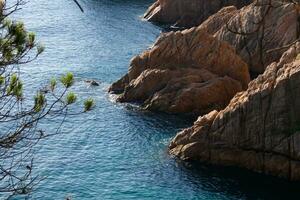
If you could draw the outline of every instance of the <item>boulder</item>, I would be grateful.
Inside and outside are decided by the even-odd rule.
[[[286,178],[290,180],[300,180],[300,86],[300,43],[297,43],[282,55],[280,61],[272,63],[266,68],[265,72],[250,83],[246,91],[238,93],[224,110],[219,111],[213,111],[206,115],[200,117],[191,128],[186,129],[179,133],[171,142],[169,146],[170,153],[178,157],[183,160],[196,160],[218,165],[237,166],[263,173]]]
[[[167,24],[172,24],[177,27],[184,27],[189,28],[200,24],[210,16],[225,6],[233,5],[240,8],[252,2],[251,0],[157,0],[147,11],[144,15],[144,18],[150,21],[155,22]]]
[[[88,84],[90,85],[88,86],[100,86],[100,82],[99,82],[95,80],[83,80]]]
[[[121,94],[117,100],[121,102],[138,102],[142,103],[144,108],[151,110],[160,111],[171,113],[180,113],[203,114],[215,109],[219,110],[225,107],[233,96],[238,92],[246,89],[250,79],[247,64],[236,54],[235,49],[228,44],[217,39],[198,28],[192,28],[186,30],[162,34],[156,42],[151,48],[140,55],[136,56],[131,62],[129,72],[121,79],[111,86],[110,91]]]

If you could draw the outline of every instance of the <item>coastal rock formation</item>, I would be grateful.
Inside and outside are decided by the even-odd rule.
[[[239,10],[234,6],[227,6],[229,7],[225,7],[220,10],[215,14],[210,16],[209,18],[202,23],[200,24],[199,29],[203,29],[204,30],[208,33],[212,35],[213,35],[226,25],[228,22],[230,20],[239,14]]]
[[[290,179],[291,180],[300,180],[300,81],[300,43],[297,43],[284,53],[279,62],[275,62],[269,65],[264,73],[250,83],[247,90],[236,95],[225,109],[219,112],[213,111],[206,115],[201,117],[194,123],[193,127],[186,129],[179,133],[172,141],[169,147],[170,153],[178,157],[183,160],[197,160],[219,165],[238,166],[260,172]]]
[[[144,18],[150,21],[155,22],[167,24],[173,24],[177,27],[184,27],[188,28],[194,26],[196,26],[200,24],[210,16],[225,6],[233,5],[239,8],[243,6],[247,5],[253,1],[249,0],[157,0],[147,11],[144,16]]]
[[[271,63],[278,60],[286,49],[287,48],[277,49],[289,45],[296,40],[300,36],[299,27],[299,13],[300,9],[299,5],[293,2],[277,0],[258,0],[239,10],[232,6],[223,8],[217,13],[208,18],[199,28],[205,29],[208,33],[212,34],[217,38],[230,44],[235,47],[240,56],[247,62],[251,71],[258,74],[263,73],[266,67]]]
[[[209,112],[214,109],[219,110],[225,107],[236,93],[246,89],[250,79],[247,65],[236,53],[234,49],[228,44],[217,39],[198,28],[192,28],[187,30],[167,33],[162,35],[157,41],[152,48],[133,59],[128,73],[123,78],[112,85],[109,91],[121,94],[117,100],[121,102],[141,102],[146,109],[171,113],[182,113],[201,114]]]
[[[215,35],[218,39],[229,42],[233,46],[234,46],[245,61],[249,64],[251,71],[258,73],[262,73],[269,64],[279,59],[282,54],[286,49],[273,51],[273,50],[290,44],[296,40],[299,36],[299,5],[292,3],[273,0],[274,1],[264,0],[259,0],[241,9],[238,14],[233,17],[228,21],[228,25],[223,26]],[[241,34],[236,34],[237,32]]]
[[[224,108],[236,93],[247,88],[249,80],[249,72],[246,72],[247,67],[243,60],[247,62],[253,75],[262,73],[267,65],[280,58],[287,46],[297,40],[299,27],[298,18],[298,5],[287,1],[273,0],[257,0],[249,5],[244,7],[239,10],[233,6],[225,7],[215,14],[211,16],[199,26],[187,30],[167,33],[162,34],[152,48],[132,60],[129,73],[111,86],[110,91],[119,94],[118,101],[123,102],[137,102],[142,103],[144,108],[151,110],[175,113],[205,114],[214,109],[219,110]],[[230,2],[226,1],[222,5]]]

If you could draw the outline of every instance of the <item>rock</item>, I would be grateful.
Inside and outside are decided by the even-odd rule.
[[[236,93],[246,88],[250,79],[247,65],[236,53],[234,49],[225,42],[220,41],[199,28],[192,28],[187,30],[167,33],[162,35],[156,42],[151,49],[136,57],[132,60],[128,74],[111,86],[110,92],[121,93],[117,101],[124,102],[141,102],[146,109],[171,113],[180,113],[203,114],[215,109],[219,110],[225,107]]]
[[[199,29],[203,29],[204,30],[208,33],[212,35],[213,35],[220,30],[223,26],[227,24],[229,20],[230,20],[239,14],[239,10],[234,6],[229,6],[221,9],[216,13],[215,14],[210,16],[209,18],[199,25]]]
[[[85,82],[89,84],[91,86],[98,86],[101,84],[95,80],[85,80]]]
[[[179,133],[171,142],[169,147],[170,153],[178,157],[183,160],[197,160],[218,165],[237,166],[249,169],[258,172],[286,178],[290,180],[300,180],[300,100],[300,43],[296,43],[287,51],[282,56],[280,60],[269,65],[264,73],[251,82],[247,90],[236,95],[225,109],[221,111],[213,111],[199,118],[191,128],[186,129]]]
[[[225,6],[234,5],[239,8],[240,8],[251,3],[251,0],[157,0],[147,11],[144,16],[144,18],[150,21],[155,22],[167,24],[173,24],[177,27],[184,27],[189,28],[200,24],[210,16]]]
[[[247,63],[251,71],[256,74],[261,74],[269,64],[280,59],[283,52],[287,50],[287,47],[276,51],[272,51],[275,49],[287,46],[294,42],[299,36],[299,5],[289,1],[271,0],[258,0],[239,10],[232,6],[224,8],[214,15],[208,18],[199,28],[205,29],[208,33],[212,34],[217,38],[230,44],[235,47],[238,53]]]
[[[204,114],[215,109],[219,110],[225,107],[236,92],[246,89],[250,78],[243,60],[247,62],[252,73],[259,74],[263,72],[268,64],[279,59],[282,53],[288,48],[284,47],[294,42],[298,37],[298,5],[287,1],[271,0],[258,0],[238,10],[235,6],[224,7],[215,14],[211,16],[199,26],[181,31],[166,33],[162,34],[151,49],[136,57],[132,60],[129,72],[121,79],[111,86],[110,91],[116,93],[121,94],[117,101],[124,102],[141,102],[146,109],[174,113],[181,113]],[[170,4],[175,7],[177,0],[172,1],[157,1],[150,10],[158,12]],[[225,6],[229,1],[222,2]],[[198,5],[196,2],[193,7]],[[216,1],[208,1],[212,3]],[[232,45],[233,49],[228,43]]]

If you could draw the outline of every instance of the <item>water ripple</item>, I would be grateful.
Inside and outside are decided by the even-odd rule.
[[[51,77],[60,75],[71,70],[76,76],[76,82],[74,90],[81,98],[92,96],[96,99],[97,107],[91,113],[73,117],[67,120],[61,134],[41,143],[36,159],[36,169],[39,174],[47,177],[33,195],[33,199],[62,199],[67,196],[82,200],[89,199],[160,199],[167,200],[200,199],[277,199],[290,197],[299,193],[297,186],[240,170],[223,168],[216,168],[200,164],[182,163],[170,157],[167,153],[167,145],[176,132],[190,125],[192,121],[185,118],[143,111],[136,106],[116,103],[114,96],[107,94],[108,86],[127,72],[129,61],[132,57],[150,46],[162,30],[151,24],[140,20],[140,17],[153,0],[81,0],[86,13],[82,14],[70,0],[31,0],[15,17],[24,20],[31,31],[37,32],[37,36],[46,45],[46,51],[38,60],[24,67],[21,71],[30,95]],[[84,83],[84,79],[95,79],[101,81],[101,86],[93,88],[88,86]],[[58,122],[49,120],[44,126],[48,128]],[[268,186],[264,185],[268,181]]]

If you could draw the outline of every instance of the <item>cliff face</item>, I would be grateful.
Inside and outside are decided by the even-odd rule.
[[[225,107],[236,93],[247,88],[247,85],[250,80],[247,64],[238,56],[233,48],[225,42],[218,40],[201,29],[193,28],[188,30],[168,33],[161,36],[151,49],[138,56],[133,59],[128,73],[120,80],[111,86],[110,91],[116,93],[122,93],[117,99],[121,102],[130,102],[135,101],[142,102],[145,108],[151,110],[162,111],[170,113],[182,113],[203,114],[215,109],[219,110]]]
[[[123,102],[141,102],[143,107],[150,110],[172,113],[188,113],[204,115],[197,120],[193,127],[184,130],[173,139],[169,147],[170,153],[184,160],[198,160],[214,164],[238,166],[265,173],[287,178],[291,180],[300,180],[300,100],[300,43],[298,43],[300,34],[299,15],[300,8],[299,1],[258,0],[240,9],[233,6],[225,7],[219,10],[224,5],[231,4],[242,6],[249,1],[225,1],[159,0],[149,9],[147,17],[151,20],[158,21],[164,19],[166,23],[183,23],[186,15],[194,19],[193,23],[198,23],[206,19],[201,25],[187,30],[167,33],[162,34],[152,47],[132,60],[129,71],[124,77],[111,86],[110,91],[119,94],[118,101]],[[249,70],[259,74],[263,73],[250,83]],[[209,17],[209,13],[218,11]]]
[[[192,20],[186,20],[194,25],[198,24],[201,29],[206,29],[208,33],[213,35],[220,40],[225,41],[232,45],[245,62],[249,65],[250,71],[256,74],[263,73],[266,67],[271,63],[278,60],[282,54],[287,49],[272,51],[279,47],[283,47],[290,44],[299,37],[299,13],[300,9],[298,5],[290,1],[270,0],[258,0],[251,3],[248,1],[205,1],[201,2],[195,0],[189,3],[186,1],[181,1],[159,1],[154,4],[155,10],[165,14],[156,14],[160,16],[168,15],[162,18],[169,22],[178,18],[186,18],[184,12],[189,13]],[[223,8],[224,5],[237,5],[227,7]],[[249,5],[242,8],[238,10],[242,5]],[[184,23],[179,20],[178,23]],[[199,16],[196,17],[196,12]],[[157,16],[153,15],[154,19]],[[177,10],[180,8],[182,11]],[[190,6],[192,8],[186,8]]]
[[[118,101],[123,102],[141,102],[146,109],[173,113],[205,114],[215,109],[219,110],[224,108],[236,93],[247,88],[249,76],[245,62],[246,60],[251,72],[262,73],[267,65],[279,59],[286,48],[282,48],[296,40],[299,34],[298,12],[299,8],[296,4],[274,0],[259,0],[239,10],[235,6],[226,7],[210,17],[204,22],[200,26],[186,30],[162,34],[152,48],[132,60],[128,74],[111,86],[110,91],[119,94]],[[231,44],[234,48],[227,44]]]
[[[186,27],[186,28],[198,25],[205,20],[210,16],[225,6],[234,5],[239,8],[248,4],[251,3],[251,0],[157,0],[147,11],[144,16],[148,20],[154,22],[169,24],[173,24],[179,27]]]
[[[299,5],[294,3],[272,0],[259,0],[247,6],[246,6],[239,10],[232,6],[223,8],[217,13],[208,18],[199,28],[205,29],[208,33],[213,35],[220,40],[225,41],[232,45],[243,59],[248,64],[251,71],[258,74],[263,73],[266,67],[271,63],[278,60],[286,49],[287,48],[277,49],[289,45],[299,37]]]
[[[237,11],[232,11],[232,17],[218,30],[214,33],[215,37],[223,41],[226,41],[232,45],[243,59],[247,62],[251,71],[257,73],[263,73],[266,67],[271,63],[279,60],[282,54],[287,48],[277,49],[284,46],[289,45],[299,37],[299,5],[292,3],[279,1],[259,0]]]
[[[170,145],[170,153],[184,160],[198,160],[215,164],[239,166],[259,172],[287,178],[291,180],[300,180],[300,100],[300,61],[299,57],[300,49],[300,43],[297,43],[284,53],[279,62],[270,64],[267,68],[265,72],[249,84],[249,88],[245,91],[237,94],[225,109],[219,112],[214,111],[198,119],[191,128],[183,130],[172,141]]]

